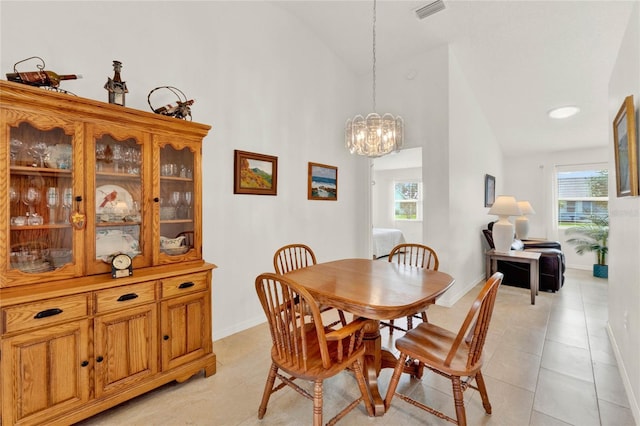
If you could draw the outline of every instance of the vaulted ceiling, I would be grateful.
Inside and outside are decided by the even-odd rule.
[[[416,17],[415,10],[433,1],[377,0],[377,66],[381,67],[449,43],[496,137],[506,154],[510,155],[605,146],[609,143],[609,124],[608,86],[611,73],[634,1],[526,1],[522,0],[476,1],[445,0],[445,9],[422,20]],[[372,0],[326,1],[273,1],[298,18],[308,27],[358,74],[371,73]],[[547,114],[550,109],[569,104],[578,105],[582,109],[578,115],[564,120],[551,120]]]

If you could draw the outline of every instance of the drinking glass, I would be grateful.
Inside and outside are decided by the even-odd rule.
[[[59,192],[57,187],[49,187],[47,191],[47,206],[49,209],[49,223],[52,224],[56,223],[55,218],[56,207],[58,206],[59,202]]]
[[[34,162],[34,167],[41,167],[41,168],[45,167],[44,161],[47,155],[47,151],[48,147],[45,142],[35,142],[28,148],[29,155],[33,156]]]
[[[63,192],[62,202],[62,206],[64,211],[64,218],[63,222],[66,224],[70,223],[70,210],[72,206],[73,197],[72,188],[65,188]]]
[[[37,219],[38,214],[35,211],[34,205],[40,202],[41,197],[39,192],[37,188],[31,186],[26,189],[22,194],[22,202],[27,206],[29,210],[29,214],[28,223],[34,225],[39,223],[41,219]]]
[[[9,190],[9,192],[10,202],[13,203],[18,201],[20,197],[19,198],[19,193],[12,185]]]
[[[17,160],[18,156],[18,155],[22,149],[24,143],[20,140],[13,137],[10,141],[10,158],[11,164],[15,164]]]
[[[103,163],[106,159],[106,145],[101,143],[97,143],[99,144],[96,144],[96,170],[98,171],[102,171],[104,166]]]
[[[115,145],[111,148],[112,152],[112,159],[114,163],[114,172],[123,172],[120,168],[120,162],[122,161],[123,157],[122,146],[118,144],[113,144]]]
[[[185,191],[183,194],[184,203],[187,207],[187,211],[186,215],[189,220],[192,216],[191,211],[193,199],[193,193],[190,191]]]

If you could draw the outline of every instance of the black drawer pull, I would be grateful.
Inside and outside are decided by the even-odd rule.
[[[97,362],[100,363],[105,359],[101,356],[98,356],[96,359]]]
[[[184,282],[180,284],[178,288],[181,289],[189,288],[194,286],[196,284],[192,282]]]
[[[119,302],[121,302],[135,299],[139,297],[136,293],[130,293],[122,295],[116,300]]]
[[[164,335],[163,338],[164,341],[169,340],[169,336],[168,335]]]
[[[89,365],[89,362],[86,360],[84,360],[81,364],[82,367],[85,367]]]
[[[63,310],[58,308],[51,308],[53,309],[48,309],[40,312],[35,315],[33,319],[40,319],[48,317],[57,315],[63,312]]]

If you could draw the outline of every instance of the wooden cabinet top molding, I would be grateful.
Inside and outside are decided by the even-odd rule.
[[[153,125],[154,134],[160,131],[180,132],[184,135],[191,135],[203,138],[211,128],[210,125],[178,119],[140,110],[120,106],[68,94],[60,93],[22,84],[0,80],[0,109],[10,105],[13,109],[18,105],[23,109],[42,113],[48,110],[57,115],[62,111],[67,111],[77,114],[82,114],[84,119],[99,121],[118,119],[124,119],[129,122],[136,122],[142,125]]]

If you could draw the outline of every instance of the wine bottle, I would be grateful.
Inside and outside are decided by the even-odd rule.
[[[6,77],[10,81],[41,87],[45,86],[57,88],[62,80],[72,80],[82,78],[82,75],[76,74],[60,75],[52,71],[42,70],[37,71],[8,73],[7,72]]]
[[[174,114],[181,108],[187,107],[191,105],[196,101],[193,100],[188,100],[184,102],[178,101],[177,105],[172,104],[168,104],[164,106],[158,108],[154,110],[155,113],[165,115],[170,115]]]

